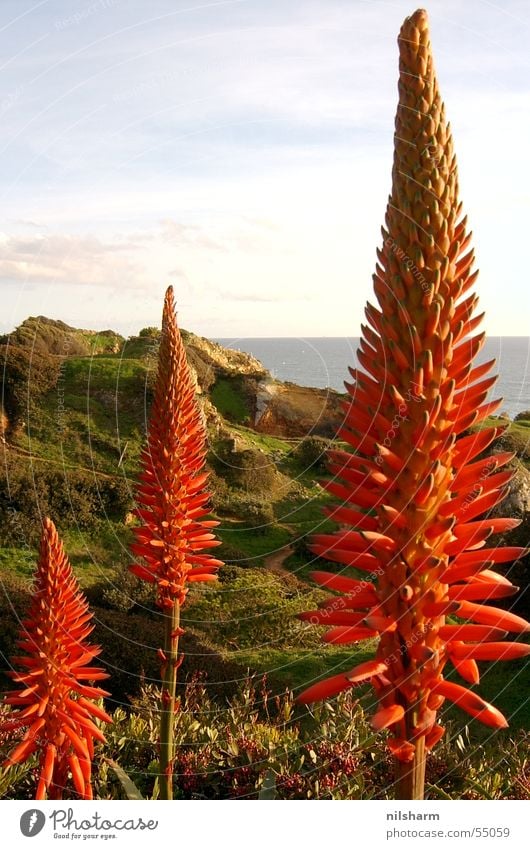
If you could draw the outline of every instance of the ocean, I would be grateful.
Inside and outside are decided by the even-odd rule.
[[[327,337],[316,338],[248,338],[216,339],[221,345],[252,354],[279,380],[292,382],[304,386],[323,388],[329,387],[342,392],[344,388],[343,380],[349,379],[348,366],[357,366],[356,354],[359,338]],[[477,359],[477,363],[496,358],[496,371],[499,377],[490,394],[490,399],[501,397],[504,399],[501,409],[513,418],[517,413],[530,409],[530,337],[490,337]]]

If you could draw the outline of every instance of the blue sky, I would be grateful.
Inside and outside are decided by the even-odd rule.
[[[227,0],[218,3],[187,0],[4,0],[0,3],[1,73],[0,114],[0,273],[3,295],[2,330],[9,330],[28,315],[44,314],[80,326],[134,333],[146,324],[159,324],[164,287],[174,284],[181,324],[206,336],[358,336],[364,302],[371,297],[371,279],[390,182],[393,125],[397,96],[397,35],[402,19],[416,8],[411,2],[374,0]],[[493,335],[528,335],[530,311],[528,245],[530,114],[529,4],[524,0],[503,2],[435,0],[427,6],[440,85],[454,133],[462,197],[475,236],[482,307],[487,311],[486,330]]]

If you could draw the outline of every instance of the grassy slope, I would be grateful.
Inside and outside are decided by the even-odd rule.
[[[294,483],[292,493],[274,504],[276,521],[261,533],[236,518],[224,519],[218,533],[223,541],[245,553],[249,581],[230,590],[224,585],[215,603],[228,625],[218,637],[218,648],[241,665],[260,672],[268,672],[277,686],[300,686],[327,672],[333,673],[368,658],[371,647],[336,648],[322,646],[312,633],[283,626],[282,622],[292,621],[295,611],[312,606],[308,572],[314,568],[306,554],[293,553],[283,566],[298,580],[286,602],[282,575],[270,574],[264,587],[258,577],[271,555],[310,532],[330,527],[321,512],[327,497],[314,484],[315,472],[301,468],[294,458],[290,441],[257,434],[240,424],[231,428],[244,444],[264,451]],[[19,439],[19,446],[32,454],[34,462],[62,465],[66,469],[84,467],[96,475],[134,477],[142,441],[145,420],[144,391],[149,370],[144,355],[147,345],[124,350],[139,356],[104,355],[72,358],[66,362],[62,378],[65,411],[62,439],[57,432],[57,391],[47,394],[37,414],[30,421],[29,433]],[[128,558],[126,550],[127,532],[120,523],[106,521],[89,533],[71,528],[64,532],[67,549],[83,586],[116,576],[115,567],[125,568]],[[479,691],[515,718],[513,725],[529,725],[528,707],[522,704],[521,693],[529,692],[530,666],[524,663],[490,664]],[[0,573],[5,570],[27,577],[32,571],[35,553],[24,549],[0,549]],[[216,397],[220,410],[229,414],[232,420],[244,422],[248,411],[243,398],[218,380]],[[195,631],[204,632],[212,642],[213,630],[204,613],[205,598],[194,602],[192,593],[189,610]],[[230,615],[241,618],[241,598],[253,612],[248,627],[240,624],[233,628],[235,639],[230,640]],[[528,442],[530,422],[519,422],[511,427],[516,440]],[[125,457],[118,467],[120,457],[126,446]],[[462,723],[462,714],[455,712],[458,721]],[[260,639],[260,616],[264,624]]]

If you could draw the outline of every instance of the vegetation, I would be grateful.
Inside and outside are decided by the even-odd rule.
[[[215,383],[211,390],[211,400],[216,407],[220,414],[234,424],[244,424],[249,422],[251,413],[248,398],[245,396],[243,380],[237,377],[235,378],[219,378]]]
[[[381,735],[374,735],[360,701],[354,693],[344,694],[310,712],[300,713],[289,691],[273,692],[265,678],[244,679],[227,703],[212,698],[204,681],[196,677],[184,689],[176,719],[175,799],[391,799],[393,794],[393,767]],[[528,757],[529,732],[503,733],[502,749],[490,741],[474,745],[468,727],[457,733],[449,723],[446,738],[427,760],[426,799],[528,799],[530,788],[530,763]],[[150,684],[134,699],[130,709],[116,708],[106,732],[106,748],[97,752],[94,768],[95,797],[103,799],[124,799],[126,792],[112,764],[120,763],[140,797],[158,798],[158,778],[157,712],[159,692]],[[31,795],[31,762],[0,777],[1,798],[24,798]],[[0,757],[7,745],[0,740]]]
[[[29,319],[0,343],[4,366],[2,425],[4,457],[0,477],[0,610],[1,690],[12,688],[8,675],[24,615],[34,623],[39,640],[51,624],[38,622],[33,575],[43,515],[56,516],[75,577],[93,613],[92,653],[108,674],[104,707],[92,690],[94,727],[109,719],[106,746],[96,747],[89,777],[82,741],[58,757],[52,730],[31,746],[17,736],[0,707],[0,759],[12,766],[0,774],[1,798],[27,798],[59,785],[64,798],[95,797],[338,799],[394,798],[395,778],[392,754],[409,754],[424,737],[430,749],[445,726],[445,735],[425,758],[415,750],[414,760],[426,769],[425,798],[529,798],[529,706],[519,695],[530,687],[526,635],[510,646],[511,664],[482,664],[488,652],[505,651],[484,641],[488,628],[518,626],[528,613],[529,593],[516,596],[517,616],[499,599],[495,625],[473,624],[471,653],[461,640],[436,637],[435,647],[445,663],[443,686],[430,654],[411,651],[408,658],[421,683],[421,699],[415,701],[399,668],[380,668],[391,641],[410,636],[410,622],[401,614],[417,588],[409,575],[398,582],[405,594],[393,609],[388,597],[373,603],[365,562],[352,569],[352,551],[383,562],[400,529],[374,523],[379,505],[368,501],[385,479],[400,480],[396,463],[425,447],[421,422],[428,414],[430,433],[440,438],[439,466],[414,472],[401,487],[415,508],[432,505],[436,495],[454,493],[440,477],[444,456],[437,403],[482,464],[495,452],[516,451],[516,460],[500,459],[522,484],[511,484],[509,521],[495,517],[474,530],[479,536],[492,526],[521,558],[477,579],[495,596],[511,583],[528,586],[528,511],[521,499],[529,477],[530,412],[521,413],[512,424],[495,416],[480,383],[451,410],[448,372],[466,369],[479,343],[454,346],[475,324],[470,300],[458,328],[447,294],[462,295],[445,267],[436,275],[436,249],[430,237],[420,248],[413,232],[400,228],[400,204],[416,209],[408,186],[397,185],[387,240],[375,281],[381,312],[371,308],[361,351],[365,373],[354,374],[358,404],[351,407],[329,469],[324,461],[337,418],[320,422],[322,395],[297,387],[296,404],[288,404],[288,385],[279,387],[276,411],[264,425],[255,422],[262,367],[251,358],[182,331],[189,373],[177,338],[167,347],[168,303],[163,332],[149,326],[128,341],[113,332],[92,333],[41,317]],[[445,628],[462,627],[470,607],[440,608],[447,558],[476,556],[439,524],[436,529],[439,562],[426,564],[434,599],[426,617],[437,626],[446,614]],[[337,475],[365,495],[347,555],[350,585],[344,585],[344,550],[335,544],[337,523],[351,526],[352,514],[336,512]],[[440,160],[423,162],[417,179],[441,179],[455,204],[450,142],[435,103],[430,117],[446,141]],[[325,606],[347,599],[353,585],[369,596],[355,623],[336,624],[323,644]],[[402,39],[402,63],[422,61],[431,75],[423,13],[416,13]],[[456,257],[466,226],[439,202],[428,210]],[[400,387],[410,409],[388,446],[384,442],[399,397],[374,397],[373,382],[384,378],[385,387]],[[215,513],[209,518],[202,500],[202,422],[209,434],[208,466]],[[468,560],[452,581],[451,592],[477,592],[475,571]],[[491,471],[480,483],[494,508],[508,482]],[[38,686],[20,697],[30,709],[45,711],[45,698]],[[426,288],[406,262],[416,249],[423,250],[422,280],[437,284]],[[210,562],[197,543],[213,543],[212,525],[219,520],[219,546]],[[456,491],[459,498],[475,483],[476,469],[451,464],[469,479]],[[295,699],[309,686],[324,699],[308,708]],[[419,795],[418,782],[403,769],[399,791]],[[387,294],[395,285],[408,314],[401,320]],[[496,448],[486,444],[489,430],[507,426]],[[178,550],[195,559],[191,572],[180,572]],[[458,279],[472,284],[468,257],[462,257]],[[504,713],[511,726],[492,734],[478,720],[501,726]],[[225,562],[217,583],[192,579],[213,577],[218,557]],[[433,371],[453,351],[444,380]],[[466,705],[472,717],[446,701],[446,696]],[[46,603],[50,611],[62,595],[54,590]],[[70,644],[70,673],[79,660]],[[7,759],[21,741],[23,757]],[[464,390],[474,382],[465,375],[457,385]],[[172,395],[178,377],[185,397]],[[418,166],[415,158],[405,162],[406,174]],[[401,93],[403,102],[411,95],[408,80]],[[480,698],[472,688],[481,673]],[[414,156],[432,147],[417,143]],[[387,681],[400,696],[393,702]],[[376,700],[367,683],[376,680]],[[526,519],[516,530],[513,517]],[[406,140],[410,125],[397,134]]]

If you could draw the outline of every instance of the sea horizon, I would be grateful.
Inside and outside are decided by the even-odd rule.
[[[329,388],[344,393],[344,381],[349,379],[348,367],[358,366],[355,353],[359,342],[360,336],[342,337],[319,336],[311,337],[234,337],[217,337],[213,340],[226,347],[249,353],[261,362],[274,378],[303,386],[324,389]],[[493,369],[499,376],[489,395],[490,400],[502,396],[503,402],[500,411],[505,412],[511,417],[530,408],[530,336],[489,336],[476,359],[477,364],[493,359],[497,360]]]

